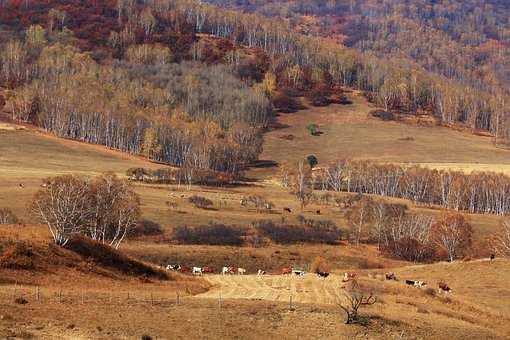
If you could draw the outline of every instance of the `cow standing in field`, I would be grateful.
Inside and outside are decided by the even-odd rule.
[[[439,282],[438,285],[440,294],[441,292],[447,294],[453,291],[452,290],[445,282]]]
[[[423,281],[415,280],[406,280],[405,282],[407,285],[414,286],[414,287],[421,288],[427,285],[427,283]]]
[[[396,277],[395,273],[391,272],[393,273],[386,273],[385,275],[385,279],[388,280],[398,281],[397,277]]]
[[[202,273],[202,268],[200,267],[193,267],[192,270],[192,274],[195,275],[199,275],[201,276],[203,272]]]
[[[305,275],[305,271],[297,269],[293,269],[292,271],[292,275],[293,274],[297,276],[303,277]]]
[[[238,275],[244,275],[246,273],[246,269],[240,267],[236,269],[238,270],[237,271]]]
[[[358,273],[350,272],[351,273],[345,272],[343,278],[342,277],[342,282],[347,282],[356,278],[357,274]]]
[[[257,276],[261,276],[266,274],[267,273],[263,270],[259,269],[257,273]]]
[[[318,277],[322,279],[326,279],[329,275],[329,274],[330,273],[326,272],[317,271],[317,273]]]
[[[178,271],[181,270],[181,266],[177,264],[175,265],[168,265],[166,266],[166,270],[174,271]]]
[[[292,273],[292,268],[282,268],[281,273],[283,275],[287,275]]]
[[[211,267],[203,267],[202,269],[202,273],[206,274],[210,274],[214,273],[214,269]]]

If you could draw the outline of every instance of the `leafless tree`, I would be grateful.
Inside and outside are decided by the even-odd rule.
[[[293,186],[293,192],[296,197],[300,202],[301,210],[303,211],[305,206],[308,204],[312,196],[312,186],[310,168],[306,165],[305,161],[299,161],[297,169],[294,177]]]
[[[138,195],[133,191],[125,181],[119,179],[113,174],[105,174],[91,180],[86,178],[70,175],[61,176],[44,180],[47,186],[40,189],[35,195],[30,206],[31,213],[39,220],[47,225],[56,244],[65,246],[71,237],[76,234],[83,234],[95,240],[117,248],[131,229],[135,226],[140,215],[140,203]]]
[[[373,220],[374,216],[373,215],[374,210],[373,207],[374,203],[373,200],[368,197],[364,197],[355,204],[348,212],[347,217],[348,221],[351,228],[351,237],[353,238],[356,245],[359,245],[361,239],[368,233],[368,229],[369,225]]]
[[[360,321],[359,313],[359,309],[363,306],[371,305],[376,304],[377,298],[374,292],[365,288],[361,287],[356,280],[352,280],[348,288],[345,293],[346,303],[340,304],[340,308],[345,312],[347,317],[345,323],[348,324],[352,324],[356,323]]]
[[[437,246],[443,249],[446,253],[448,260],[452,261],[459,257],[465,249],[471,245],[472,235],[473,231],[470,225],[461,214],[444,214],[440,220],[436,221],[432,227],[432,231],[433,239]]]
[[[90,222],[86,230],[86,234],[93,239],[117,248],[131,229],[135,227],[140,215],[140,204],[138,195],[129,187],[128,183],[120,179],[113,174],[109,173],[104,175],[96,177],[91,184],[91,205],[93,212]]]
[[[40,221],[47,225],[55,243],[62,246],[66,245],[72,235],[82,232],[87,226],[92,215],[91,203],[89,194],[90,184],[88,180],[76,176],[68,175],[47,179],[43,182],[49,183],[45,188],[41,188],[35,195],[30,207],[31,213]]]
[[[490,240],[491,246],[495,253],[502,256],[510,257],[510,219],[505,219],[502,223],[502,230],[491,237]]]

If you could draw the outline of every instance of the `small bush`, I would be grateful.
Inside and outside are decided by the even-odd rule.
[[[310,155],[306,157],[307,161],[308,165],[309,163],[310,168],[314,168],[319,162],[316,156],[314,155]]]
[[[339,104],[344,105],[348,105],[353,104],[352,100],[348,99],[348,97],[344,95],[341,95],[341,96],[338,101]]]
[[[384,110],[376,109],[378,110],[373,110],[369,112],[369,115],[380,119],[384,121],[391,121],[395,120],[395,115],[392,113]]]
[[[437,294],[436,290],[430,287],[429,287],[424,290],[425,295],[433,297],[435,297]]]
[[[131,232],[131,236],[136,237],[145,236],[149,236],[162,235],[163,231],[160,225],[157,223],[153,221],[145,219],[143,219],[139,221],[135,227]]]
[[[28,302],[25,298],[21,297],[17,297],[14,301],[16,304],[20,304],[25,305],[23,304],[28,304]]]
[[[292,113],[297,111],[303,107],[293,98],[294,93],[291,91],[285,90],[274,96],[273,100],[273,105],[276,110],[283,113]]]
[[[0,268],[18,269],[27,270],[34,268],[34,264],[33,260],[34,254],[32,250],[26,243],[22,242],[18,242],[6,246],[2,253],[0,257]]]
[[[10,209],[6,208],[0,208],[0,224],[16,224],[20,221],[18,219]]]
[[[239,227],[216,223],[210,223],[207,225],[203,225],[196,227],[181,226],[176,228],[174,232],[174,240],[181,244],[194,244],[217,245],[224,245],[239,246],[243,244],[243,237],[245,234],[244,230]]]
[[[316,136],[320,135],[319,125],[313,123],[308,125],[307,124],[306,128],[312,136]]]
[[[135,180],[143,180],[144,177],[150,175],[150,170],[143,168],[137,167],[139,168],[130,168],[126,171],[126,175],[131,178]]]
[[[188,201],[193,204],[194,204],[194,206],[198,208],[205,209],[210,208],[213,204],[214,203],[210,200],[204,197],[196,195],[194,195],[190,197],[189,196]]]
[[[277,224],[269,220],[266,220],[255,222],[254,225],[258,232],[275,242],[283,244],[304,243],[316,243],[337,244],[341,234],[340,230],[333,224],[324,223],[324,224],[319,223],[312,226],[308,226],[304,225],[300,226],[285,224]]]
[[[274,204],[263,197],[258,195],[253,195],[242,199],[245,199],[247,203],[252,204],[259,212],[263,210],[271,210],[274,206]]]
[[[313,106],[325,106],[330,105],[331,101],[329,97],[331,93],[330,89],[326,86],[319,86],[312,89],[306,93],[306,96],[310,101]]]

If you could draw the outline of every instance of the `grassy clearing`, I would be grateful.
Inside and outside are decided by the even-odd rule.
[[[398,122],[384,122],[378,119],[368,117],[368,112],[374,108],[361,97],[351,93],[352,105],[332,105],[320,108],[312,107],[293,114],[280,114],[278,121],[282,128],[271,131],[266,135],[263,153],[261,159],[273,160],[279,163],[293,163],[311,154],[317,155],[320,164],[342,158],[369,159],[384,162],[409,163],[423,164],[436,168],[452,167],[461,170],[486,170],[510,173],[510,151],[498,148],[493,145],[490,138],[457,131],[444,127],[430,127],[414,125]],[[318,136],[311,136],[305,127],[312,123],[318,124],[322,134]],[[280,137],[293,134],[294,140],[287,140]],[[264,175],[268,171],[258,171]]]

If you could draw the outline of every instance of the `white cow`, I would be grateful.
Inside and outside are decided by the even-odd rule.
[[[195,275],[202,275],[202,268],[200,267],[193,267],[192,270],[192,274]]]
[[[168,265],[166,266],[166,270],[177,271],[179,271],[181,268],[181,266],[177,264],[178,265]]]
[[[237,271],[239,275],[244,275],[246,273],[246,269],[242,268],[239,267]]]
[[[299,276],[303,276],[305,275],[305,271],[296,269],[293,269],[292,272],[292,274]]]
[[[223,275],[229,274],[230,270],[229,267],[223,267],[221,273]]]
[[[261,276],[266,274],[267,273],[263,270],[259,269],[257,273],[257,276]]]

